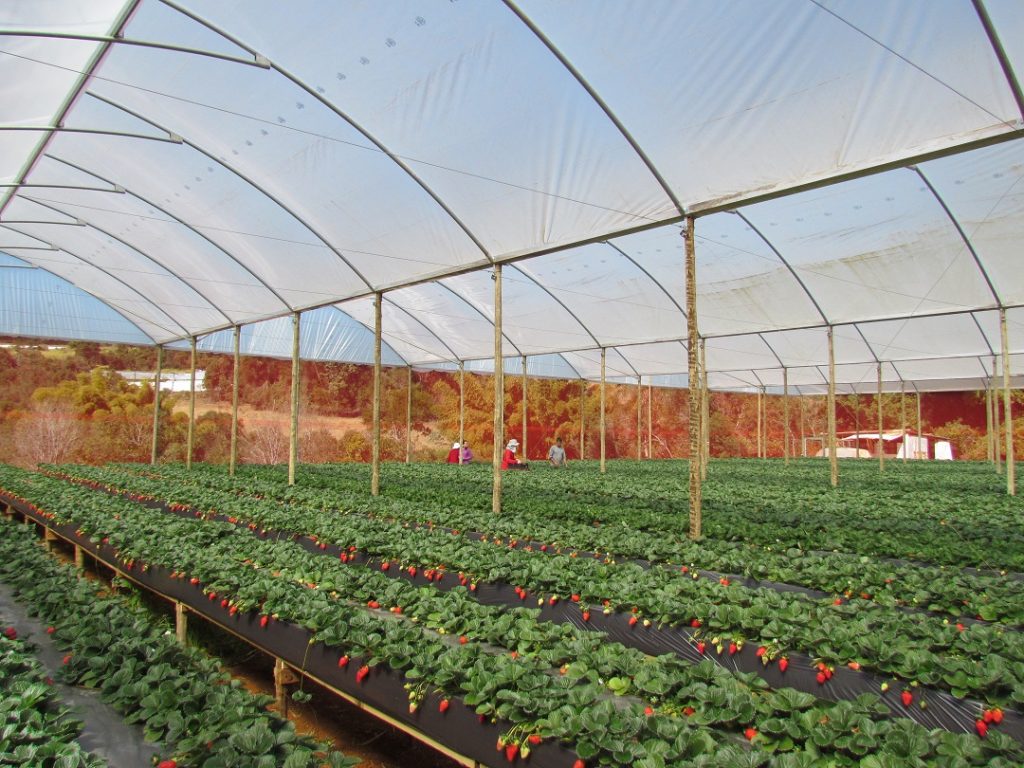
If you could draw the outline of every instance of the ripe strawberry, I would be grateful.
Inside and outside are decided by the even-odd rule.
[[[578,603],[580,599],[580,595],[578,594],[572,594],[571,597],[572,602],[574,602]]]
[[[737,651],[738,647],[736,643],[731,641],[728,647],[728,651],[730,655],[734,655]]]
[[[47,627],[46,632],[49,636],[55,633],[56,629],[54,626],[51,626]]]
[[[505,754],[507,761],[511,763],[515,761],[519,751],[519,744],[508,744],[505,748]]]
[[[348,655],[344,655],[339,658],[338,663],[338,668],[345,668],[348,664],[350,659]]]
[[[552,595],[550,599],[549,600],[549,604],[553,606],[557,603],[558,599],[557,595]]]
[[[752,727],[748,727],[743,732],[748,741],[752,741],[759,733]]]
[[[215,592],[210,592],[208,596],[208,597],[211,602],[215,600],[217,596]]]
[[[691,627],[695,628],[699,628],[702,625],[700,620],[696,618],[694,618],[691,622]]]
[[[628,621],[629,626],[631,627],[635,626],[638,621],[638,617],[634,615],[632,615]]]
[[[847,664],[847,666],[852,670],[856,671],[860,669],[860,664],[856,661],[852,661]]]
[[[72,659],[72,654],[68,654],[63,657],[62,664],[64,665],[68,665]]]
[[[988,725],[982,720],[980,719],[975,722],[975,727],[979,737],[984,738],[986,737],[988,730]]]
[[[759,658],[763,657],[767,651],[767,647],[761,646],[757,649],[756,654],[756,656]]]
[[[965,631],[965,627],[962,623],[958,622],[955,624],[957,630],[961,632]]]
[[[586,768],[586,766],[585,762],[581,759],[577,759],[573,764],[573,768]]]
[[[468,637],[464,635],[459,636],[459,641],[460,645],[464,645],[468,643]]]
[[[4,630],[4,634],[8,639],[13,640],[17,639],[17,630],[13,627],[9,627]]]
[[[388,571],[390,567],[390,563],[387,561],[385,561],[381,563],[380,567],[381,571]]]
[[[225,598],[221,600],[220,605],[223,609],[227,607],[229,603],[228,599]]]
[[[787,657],[780,658],[778,666],[779,666],[780,672],[785,673],[785,672],[789,664]]]
[[[999,708],[992,709],[992,719],[994,723],[998,725],[1002,722],[1004,715],[1003,711]]]
[[[359,669],[356,675],[356,679],[357,683],[362,683],[364,679],[369,675],[370,669],[368,666],[365,665]]]
[[[450,703],[448,699],[442,699],[439,703],[439,712],[444,713],[449,709]]]
[[[200,580],[196,577],[192,577],[190,580],[190,584],[194,586],[199,584]]]
[[[260,619],[260,627],[264,629],[267,625],[269,621],[269,616],[267,615],[262,615]]]
[[[728,586],[730,585],[730,581],[729,579],[725,577],[721,577],[720,580],[720,584],[723,586]]]
[[[690,706],[686,706],[683,711],[684,715],[688,716],[692,716],[695,712],[694,708]]]
[[[901,700],[904,707],[908,707],[912,704],[913,700],[913,694],[908,690],[903,690],[901,693]]]
[[[161,761],[156,768],[177,768],[177,762],[171,759]]]
[[[701,655],[705,653],[706,643],[703,641],[699,641],[696,646],[698,651]]]
[[[823,685],[827,679],[823,672],[818,672],[816,675],[816,680],[819,685]]]
[[[649,716],[653,715],[654,711],[652,707],[648,706],[646,706],[644,710],[644,715]]]
[[[983,721],[987,724],[993,722],[993,712],[989,709],[985,709],[982,716]]]
[[[540,744],[543,738],[538,734],[531,734],[528,738],[529,743],[534,746]]]
[[[582,615],[582,618],[584,622],[589,622],[590,618],[590,612],[588,611],[584,611]]]
[[[374,600],[370,600],[367,604],[371,609],[378,609],[380,606],[378,601]]]

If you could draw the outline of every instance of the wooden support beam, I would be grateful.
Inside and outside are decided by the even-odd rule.
[[[702,482],[706,480],[709,460],[709,403],[708,380],[706,361],[706,339],[700,338],[700,359],[701,381],[700,389],[701,397],[700,441],[701,478]]]
[[[179,644],[183,646],[188,646],[187,635],[187,623],[188,625],[187,610],[185,604],[179,601],[174,601],[175,617],[175,627],[176,639]]]
[[[587,383],[585,379],[580,379],[580,443],[579,452],[581,461],[585,458],[585,407]]]
[[[642,388],[642,379],[639,375],[637,378],[636,401],[636,414],[637,418],[636,427],[636,455],[638,461],[642,459],[642,397],[643,393]]]
[[[459,363],[459,441],[460,448],[459,453],[459,465],[463,464],[464,435],[465,419],[465,373],[464,362],[460,360]]]
[[[884,425],[883,420],[882,381],[882,363],[878,361],[877,368],[877,404],[878,426],[878,439],[877,443],[879,458],[879,468],[880,472],[884,472],[884,448],[883,429]]]
[[[689,419],[688,423],[689,443],[689,538],[698,540],[702,534],[700,446],[700,428],[701,416],[699,399],[694,387],[698,387],[698,356],[699,338],[697,318],[696,265],[695,248],[695,219],[691,216],[686,216],[686,225],[682,232],[685,243],[685,264],[686,306],[688,333],[687,355],[688,359],[688,387]]]
[[[834,348],[834,333],[832,325],[827,327],[828,352],[828,362],[829,374],[827,404],[828,428],[828,449],[830,469],[830,483],[833,488],[839,486],[836,429],[835,365]]]
[[[504,447],[504,388],[502,314],[502,265],[498,262],[494,267],[494,383],[493,445],[492,512],[497,515],[501,513],[502,501],[502,471],[501,467]]]
[[[527,356],[523,355],[521,360],[522,368],[522,456],[524,460],[528,460],[528,408],[527,404],[528,396],[528,381]]]
[[[1009,354],[1008,333],[1005,308],[1000,308],[1001,339],[1003,368],[1003,403],[1005,427],[1007,494],[1011,496],[1016,496],[1014,441],[1013,443],[1013,417],[1012,412],[1010,358]]]
[[[191,341],[190,374],[190,390],[186,448],[186,470],[191,469],[194,445],[195,406],[196,400],[196,371],[197,349],[197,339],[193,335],[190,340]]]
[[[84,551],[81,546],[76,544],[74,547],[74,559],[75,567],[79,570],[84,570],[85,562]]]
[[[406,465],[411,464],[412,456],[412,414],[413,392],[413,370],[411,365],[407,369],[406,436],[405,461]],[[461,462],[461,439],[460,441],[460,464]]]
[[[288,693],[287,686],[298,682],[298,678],[283,660],[275,657],[273,675],[274,675],[275,697],[278,714],[283,718],[287,718],[288,706]]]
[[[647,410],[647,455],[648,459],[653,459],[653,421],[652,417],[653,403],[653,385],[649,382],[648,387]]]
[[[289,437],[289,453],[288,486],[294,486],[298,459],[298,434],[300,387],[301,372],[300,363],[300,312],[294,312],[292,316],[293,332],[292,336],[291,399],[291,407]]]
[[[374,302],[374,363],[373,386],[372,421],[371,496],[379,496],[380,478],[381,427],[381,343],[382,321],[382,293],[378,291],[375,295]]]
[[[907,431],[907,425],[905,387],[905,383],[901,378],[900,404],[901,408],[902,453],[902,460],[905,465],[908,458]]]
[[[783,367],[783,405],[784,439],[784,463],[788,465],[790,460],[791,448],[789,401],[788,374],[788,369]]]
[[[235,325],[233,335],[233,359],[231,427],[229,465],[229,476],[234,477],[236,471],[238,454],[238,419],[240,372],[240,338],[241,326]]]
[[[922,435],[923,431],[922,420],[922,413],[921,394],[919,390],[916,393],[917,428],[917,438],[915,448],[915,457],[919,459],[928,459],[927,451],[922,451]]]
[[[606,348],[601,348],[600,368],[601,372],[600,393],[600,474],[606,474]]]

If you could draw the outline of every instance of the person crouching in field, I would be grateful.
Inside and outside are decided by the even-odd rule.
[[[516,457],[516,452],[518,448],[518,441],[515,439],[510,439],[504,452],[502,462],[502,469],[528,469],[528,463],[520,460]]]
[[[455,442],[449,452],[447,459],[447,463],[452,464],[460,464],[460,444],[457,442]]]

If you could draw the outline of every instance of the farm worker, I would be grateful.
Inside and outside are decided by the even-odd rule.
[[[462,460],[462,464],[468,464],[472,462],[474,455],[472,451],[467,442],[463,442],[461,452]]]
[[[449,452],[447,459],[447,463],[452,464],[459,464],[460,448],[460,444],[457,442],[455,442]]]
[[[558,437],[554,445],[549,448],[548,459],[551,465],[557,467],[566,467],[566,454],[563,445],[562,437]]]
[[[518,446],[518,441],[513,438],[508,443],[504,452],[502,462],[502,469],[524,469],[528,467],[526,463],[521,461],[517,458],[516,453]]]

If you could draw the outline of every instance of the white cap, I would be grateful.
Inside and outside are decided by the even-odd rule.
[[[454,442],[456,443],[453,443],[452,449],[459,449],[460,447],[460,443],[458,442]]]
[[[513,450],[518,447],[518,441],[514,438],[509,440],[509,441],[506,448],[513,449]]]

